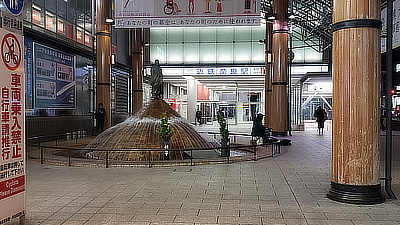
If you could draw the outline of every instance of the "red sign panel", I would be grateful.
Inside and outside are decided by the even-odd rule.
[[[0,200],[14,195],[19,193],[25,191],[25,176],[21,176],[6,181],[0,182]]]

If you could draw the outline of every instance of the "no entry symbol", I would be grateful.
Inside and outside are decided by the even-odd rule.
[[[6,67],[10,70],[14,70],[18,69],[19,66],[21,61],[22,56],[21,53],[21,47],[19,42],[15,35],[14,35],[10,33],[4,36],[2,42],[1,49],[1,53],[3,61]]]

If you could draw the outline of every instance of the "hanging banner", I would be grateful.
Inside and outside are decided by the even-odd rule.
[[[260,22],[260,0],[203,0],[143,0],[115,0],[115,20],[116,28],[168,27],[207,26],[259,26]]]
[[[24,62],[22,61],[24,57],[24,40],[22,35],[16,34],[0,28],[1,51],[0,70],[1,77],[0,82],[1,122],[1,143],[0,166],[0,224],[3,224],[21,216],[25,215],[26,206],[25,189],[25,121],[25,100],[24,102],[25,85]]]
[[[34,67],[35,89],[34,107],[38,109],[39,108],[46,109],[50,108],[67,109],[65,108],[71,109],[75,108],[76,91],[75,82],[75,73],[74,69],[75,65],[75,59],[73,55],[62,52],[40,44],[34,43],[33,47],[34,49]]]

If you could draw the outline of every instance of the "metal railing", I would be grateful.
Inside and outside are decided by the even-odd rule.
[[[72,167],[72,160],[83,160],[83,163],[93,163],[93,161],[87,161],[92,160],[96,161],[96,158],[87,158],[83,157],[79,158],[71,156],[73,152],[105,152],[105,157],[100,160],[103,160],[106,168],[113,164],[111,161],[114,161],[115,165],[126,165],[123,163],[129,163],[131,166],[133,162],[135,166],[146,165],[150,168],[157,162],[160,164],[167,164],[171,165],[175,164],[180,165],[188,165],[193,166],[197,164],[213,163],[225,163],[229,164],[234,161],[239,161],[252,160],[256,161],[261,158],[269,157],[269,156],[273,157],[277,153],[281,153],[280,145],[279,141],[263,144],[258,144],[254,141],[249,145],[227,146],[228,147],[217,146],[209,148],[196,148],[174,149],[104,149],[106,148],[99,149],[80,147],[57,146],[61,140],[57,139],[51,141],[55,141],[55,145],[43,145],[44,142],[49,143],[48,139],[64,137],[68,140],[74,140],[77,145],[79,139],[90,135],[84,135],[86,134],[76,132],[76,133],[57,135],[32,137],[27,139],[29,147],[36,147],[39,151],[39,155],[38,159],[42,165],[47,161],[45,150],[62,150],[64,157],[66,154],[68,158],[67,165]],[[248,153],[240,157],[229,155],[225,157],[218,157],[218,160],[214,160],[217,158],[195,158],[192,153],[197,152],[211,150],[215,152],[225,150],[223,149],[234,150],[238,150]],[[135,160],[131,161],[123,160],[114,160],[109,157],[111,152],[145,152],[147,156],[147,161],[139,161]],[[163,151],[176,152],[184,152],[188,158],[179,160],[152,160],[151,156],[153,152],[165,152]],[[259,156],[258,147],[265,147],[266,149],[263,156]],[[239,136],[252,136],[245,134],[234,134],[230,133],[230,135]],[[270,144],[270,154],[265,154],[268,150]],[[59,159],[59,164],[65,159]],[[29,144],[29,142],[36,142],[33,144]],[[28,151],[33,153],[34,150]],[[97,158],[98,161],[101,158]],[[48,153],[50,155],[54,155],[49,153]]]

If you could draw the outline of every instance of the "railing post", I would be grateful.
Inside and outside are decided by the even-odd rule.
[[[42,147],[40,147],[40,161],[42,165],[44,162],[44,148]]]
[[[254,148],[254,160],[257,161],[257,152],[256,154],[257,148],[256,149],[257,145],[254,145],[253,150]]]
[[[193,166],[193,150],[191,150],[191,166]]]
[[[77,130],[76,135],[75,143],[78,144],[78,132]]]
[[[148,162],[149,164],[148,163],[150,169],[151,167],[151,152],[149,149],[148,154]]]
[[[271,149],[272,157],[274,157],[274,145],[275,144],[271,143]]]
[[[57,147],[58,145],[58,139],[56,137],[55,143]]]
[[[69,148],[68,153],[68,166],[71,167],[71,151]]]
[[[109,166],[109,158],[108,160],[109,156],[109,153],[107,149],[106,154],[106,168],[110,167]]]

